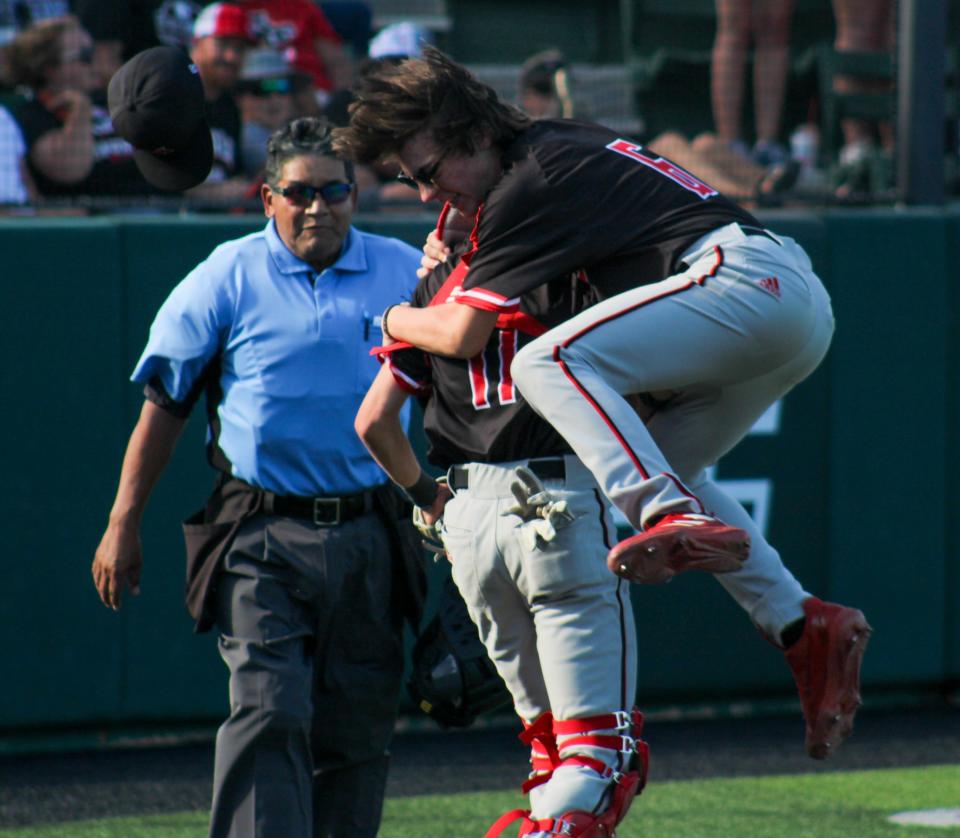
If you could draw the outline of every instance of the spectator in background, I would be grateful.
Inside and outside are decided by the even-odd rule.
[[[42,20],[67,15],[70,11],[68,0],[0,0],[0,79],[7,74],[4,46],[14,39],[18,33]]]
[[[253,34],[265,45],[282,52],[297,70],[304,72],[313,79],[313,87],[298,95],[295,107],[298,113],[319,114],[333,92],[351,87],[353,83],[352,63],[339,36],[317,5],[309,0],[237,0],[248,13]]]
[[[103,101],[92,66],[92,39],[73,15],[45,20],[23,31],[7,47],[11,83],[29,94],[29,98],[16,109],[15,115],[26,143],[28,168],[40,196],[47,198],[75,198],[79,196],[137,196],[155,193],[135,166],[130,145],[116,135]]]
[[[70,13],[70,3],[66,0],[0,0],[0,45],[9,42],[20,32],[43,20],[55,17],[61,17]]]
[[[369,3],[358,0],[326,0],[317,4],[330,24],[342,40],[344,46],[353,62],[361,61],[368,53],[368,48],[373,32],[373,14]]]
[[[519,79],[518,104],[528,115],[535,119],[546,118],[572,118],[574,114],[574,104],[571,94],[571,80],[568,64],[563,54],[558,50],[552,49],[531,56],[522,65]]]
[[[716,0],[717,16],[717,31],[712,53],[711,72],[711,96],[716,133],[719,139],[744,156],[749,156],[763,166],[785,162],[790,154],[778,139],[780,131],[789,62],[789,39],[794,0]],[[753,45],[753,82],[754,116],[756,140],[751,151],[743,139],[742,117],[745,88],[747,55],[752,39]]]
[[[0,212],[7,207],[35,203],[36,199],[35,188],[28,172],[25,159],[26,148],[22,133],[16,121],[6,108],[0,107]]]
[[[895,17],[893,0],[833,0],[836,29],[834,48],[840,52],[891,52],[895,44]],[[866,120],[849,117],[842,120],[843,145],[838,156],[837,195],[841,197],[869,188],[870,160],[880,153],[892,155],[895,141],[894,128],[890,121],[873,124]],[[837,76],[834,80],[835,91],[847,93],[868,93],[883,92],[890,89],[891,81]]]
[[[241,74],[237,91],[242,120],[242,155],[244,173],[251,177],[261,178],[266,157],[267,141],[272,134],[294,117],[294,96],[296,92],[310,86],[310,79],[295,71],[281,52],[265,47],[248,51]]]
[[[396,180],[401,168],[394,162],[383,162],[369,165],[355,166],[360,208],[366,211],[393,209],[406,210],[417,206],[417,202],[411,199],[409,188]],[[385,63],[399,63],[408,58],[421,56],[424,45],[432,43],[432,37],[429,31],[415,23],[407,21],[402,21],[385,26],[369,42],[367,58],[358,65],[357,72],[359,77]],[[352,90],[344,90],[334,94],[323,111],[332,125],[345,126],[349,121],[348,108],[353,99]]]
[[[713,133],[703,133],[691,141],[677,131],[665,131],[647,144],[648,148],[679,165],[725,195],[749,207],[770,206],[780,204],[796,182],[800,169],[799,163],[790,159],[766,166],[742,155]]]
[[[214,162],[209,176],[205,182],[186,192],[189,197],[218,204],[231,204],[256,197],[256,185],[243,172],[241,143],[242,123],[240,111],[234,94],[248,48],[255,43],[245,11],[238,4],[214,3],[204,9],[195,22],[190,56],[199,71],[203,83],[207,107],[207,121],[211,131],[214,149]]]
[[[123,62],[145,49],[159,45],[174,46],[189,50],[194,23],[204,4],[193,0],[71,0],[72,8],[94,40],[94,67],[104,81],[104,85]]]
[[[398,62],[410,57],[418,57],[422,54],[423,46],[432,43],[433,39],[429,31],[417,24],[409,21],[401,21],[384,27],[370,40],[367,53],[369,59],[375,61],[393,61]]]

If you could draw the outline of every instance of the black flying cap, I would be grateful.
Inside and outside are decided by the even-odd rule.
[[[209,173],[213,160],[212,138],[206,121],[203,86],[197,69],[183,50],[169,46],[159,46],[140,52],[124,64],[111,78],[108,88],[108,103],[111,120],[117,133],[134,147],[134,160],[146,180],[156,187],[169,191],[182,191],[203,182]]]

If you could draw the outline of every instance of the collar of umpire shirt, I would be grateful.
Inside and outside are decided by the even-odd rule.
[[[277,270],[282,274],[289,275],[300,273],[316,274],[312,267],[290,251],[277,232],[274,219],[270,219],[266,228],[265,235],[268,248]],[[366,272],[368,266],[363,239],[354,227],[350,226],[342,251],[336,262],[327,269],[348,272]]]

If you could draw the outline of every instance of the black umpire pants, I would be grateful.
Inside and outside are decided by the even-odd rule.
[[[230,670],[230,714],[217,735],[210,835],[214,838],[275,838],[279,836],[330,838],[374,836],[379,828],[386,779],[387,751],[396,718],[403,663],[400,621],[391,611],[392,551],[382,524],[375,514],[367,514],[336,527],[320,528],[305,520],[258,515],[244,523],[225,558],[216,593],[220,654]]]

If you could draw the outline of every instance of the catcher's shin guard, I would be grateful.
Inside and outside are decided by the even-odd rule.
[[[641,739],[643,715],[635,708],[630,714],[619,712],[583,719],[553,721],[554,743],[544,731],[546,714],[525,730],[520,739],[533,743],[531,761],[535,770],[523,787],[526,792],[553,778],[557,769],[564,767],[589,769],[607,782],[607,791],[595,808],[602,809],[599,813],[573,809],[558,816],[534,817],[530,810],[517,809],[504,814],[492,825],[484,838],[496,838],[513,822],[521,820],[519,835],[540,838],[557,835],[572,838],[615,838],[615,827],[625,818],[634,797],[641,792],[646,782],[649,760],[648,745]],[[615,734],[604,732],[610,730],[619,731]]]

